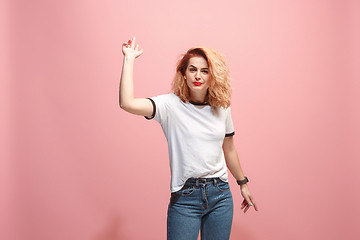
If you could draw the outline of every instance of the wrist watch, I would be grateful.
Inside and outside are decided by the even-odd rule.
[[[248,179],[245,175],[245,179],[243,180],[237,180],[238,185],[242,185],[250,181]]]

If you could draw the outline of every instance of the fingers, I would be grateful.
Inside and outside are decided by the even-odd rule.
[[[139,48],[139,44],[136,44],[136,42],[135,35],[132,39],[128,40],[128,41],[127,43],[123,43],[123,47],[124,46],[127,48],[132,48],[130,49],[138,50]]]
[[[127,40],[129,41],[127,43],[123,43],[123,46],[127,47],[125,48],[130,48],[131,46],[131,40]]]
[[[126,48],[130,48],[135,49],[135,36],[130,40],[127,41],[129,42],[122,44],[125,45]]]
[[[246,200],[244,198],[244,201],[243,201],[241,209],[244,209],[244,213],[246,213],[250,207],[250,206]]]
[[[135,49],[135,44],[136,46],[135,41],[135,36],[133,36],[131,43],[131,48],[134,49]]]
[[[128,42],[127,43],[123,43],[123,46],[127,47],[125,48],[130,48],[134,49],[135,47],[134,48],[135,44],[135,35],[132,39],[128,40]]]
[[[244,213],[246,213],[251,206],[254,206],[254,208],[257,212],[258,210],[258,208],[255,202],[252,197],[250,197],[248,198],[243,200],[242,204],[241,205],[241,209],[244,209]]]
[[[251,199],[252,202],[255,210],[258,211],[258,208],[254,200],[255,199]]]
[[[245,210],[244,208],[244,213],[246,213],[250,207],[249,204],[248,206],[246,206]]]
[[[251,206],[253,206],[253,204],[250,199],[250,197],[247,197],[246,200],[247,204]]]
[[[250,206],[246,200],[247,199],[244,199],[241,205],[241,209],[244,209],[244,213],[246,213],[246,212],[250,207]]]

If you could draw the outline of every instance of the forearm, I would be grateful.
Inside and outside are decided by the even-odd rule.
[[[232,150],[227,152],[225,156],[226,163],[229,170],[236,180],[241,180],[245,179],[245,175],[244,174],[241,166],[240,163],[236,149],[235,148]]]
[[[127,58],[125,55],[124,57],[122,70],[121,79],[120,77],[119,96],[119,104],[122,108],[127,106],[134,98],[134,93],[133,74],[133,70],[134,66],[135,58]]]

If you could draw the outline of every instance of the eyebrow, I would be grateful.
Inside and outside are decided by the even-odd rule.
[[[188,66],[191,67],[198,68],[193,65]],[[203,69],[209,69],[207,68],[200,68]]]

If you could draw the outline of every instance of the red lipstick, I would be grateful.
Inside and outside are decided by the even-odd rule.
[[[193,83],[195,86],[199,86],[203,84],[200,82],[195,82]]]

